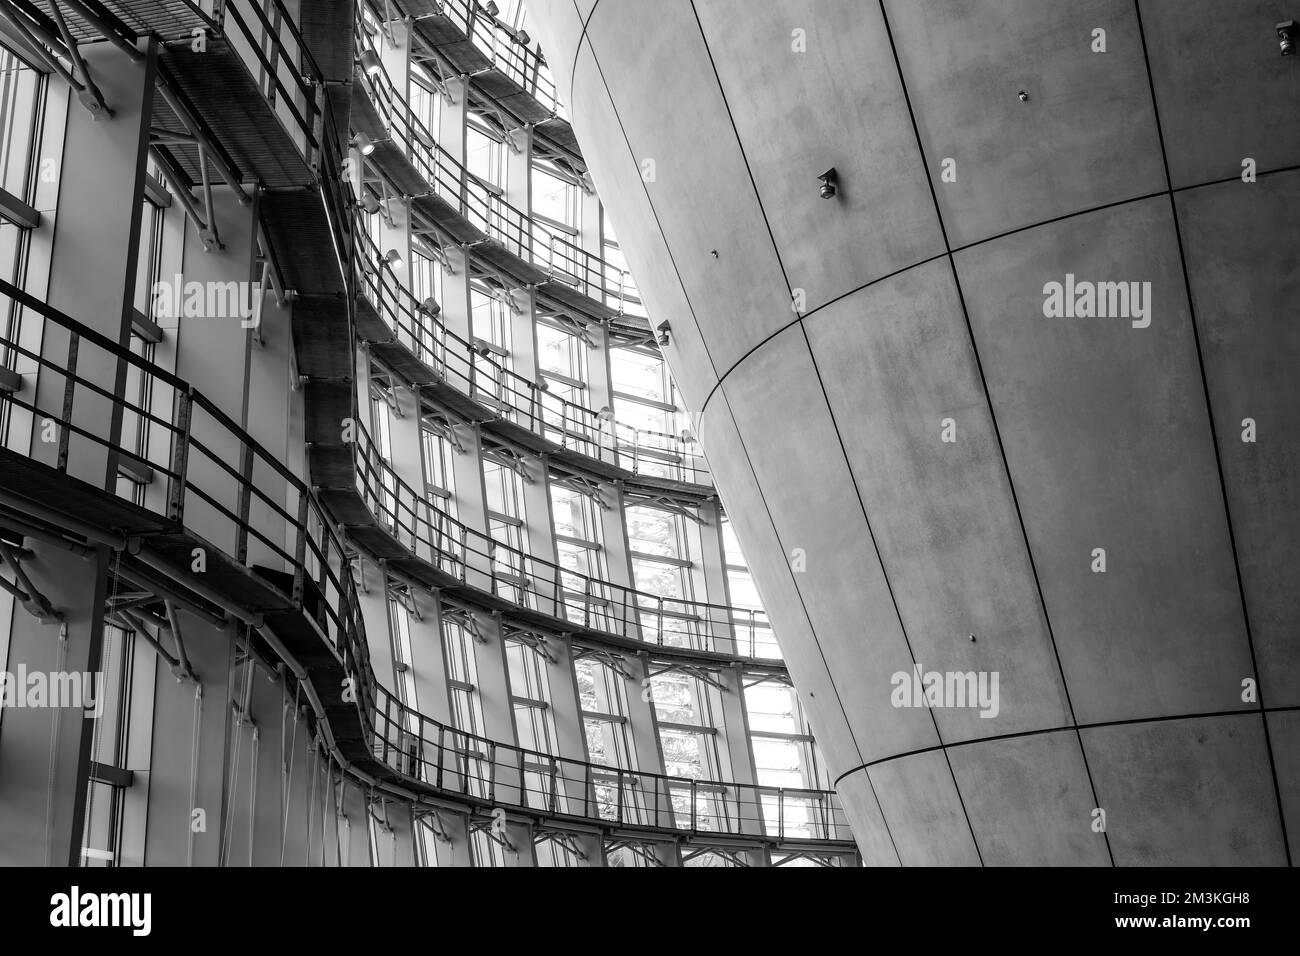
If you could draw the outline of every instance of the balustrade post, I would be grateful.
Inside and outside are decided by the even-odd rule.
[[[192,414],[192,393],[188,390],[178,392],[177,397],[178,403],[170,470],[172,474],[168,505],[168,518],[179,523],[183,519],[184,505]]]
[[[252,482],[253,462],[253,448],[248,442],[244,442],[241,455],[239,501],[238,511],[239,517],[239,526],[237,530],[236,555],[238,563],[246,563],[248,549],[249,527],[253,486]]]
[[[72,426],[80,336],[75,332],[70,332],[67,363],[61,416],[57,462],[57,471],[65,472],[67,467]]]
[[[436,786],[439,790],[443,789],[445,759],[444,740],[446,727],[440,724],[438,730],[437,755],[436,778]]]
[[[558,801],[559,779],[558,762],[554,756],[551,756],[550,762],[551,766],[550,772],[551,778],[551,790],[548,811],[554,814],[558,812]]]

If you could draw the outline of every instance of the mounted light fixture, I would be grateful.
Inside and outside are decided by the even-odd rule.
[[[381,262],[393,267],[399,266],[403,261],[403,257],[397,249],[393,248],[388,250],[381,258]]]
[[[1277,24],[1275,29],[1279,38],[1280,52],[1283,57],[1295,54],[1296,24],[1294,20],[1288,20]]]
[[[614,417],[612,410],[608,406],[604,406],[597,413],[598,420],[607,421],[612,421]]]
[[[366,194],[358,201],[358,206],[366,213],[372,215],[379,212],[381,208],[380,201],[372,195]]]
[[[523,29],[521,28],[516,31],[514,38],[520,44],[527,47],[531,41],[529,34]]]
[[[667,320],[657,326],[658,335],[657,339],[659,346],[668,346],[670,339],[669,334],[671,330],[670,324]]]
[[[357,150],[364,156],[369,156],[375,151],[375,144],[364,132],[357,132],[352,139],[352,143]]]
[[[420,310],[431,317],[436,317],[440,314],[441,310],[440,306],[433,297],[426,297],[420,305]]]
[[[374,76],[382,72],[383,68],[382,62],[377,54],[373,50],[367,49],[360,54],[359,61],[363,70],[367,75]]]
[[[543,376],[539,374],[536,384],[539,390],[543,392],[549,392],[549,384]]]
[[[822,199],[827,199],[833,198],[837,192],[838,177],[836,169],[832,167],[818,177],[821,187],[819,193]]]
[[[499,6],[492,0],[488,0],[488,2],[483,5],[484,12],[489,16],[494,18],[499,15]]]

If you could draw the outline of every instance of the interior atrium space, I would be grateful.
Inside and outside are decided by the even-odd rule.
[[[1300,848],[1300,129],[1298,0],[0,0],[0,865],[101,870],[146,867],[1289,867]]]

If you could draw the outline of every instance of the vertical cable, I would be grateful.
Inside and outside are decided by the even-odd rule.
[[[54,799],[57,768],[58,741],[61,728],[62,707],[53,707],[53,711],[49,744],[49,756],[47,780],[45,858],[45,863],[47,867],[52,865],[54,822]],[[62,622],[59,630],[56,671],[61,671],[65,668],[68,654],[68,628],[66,622]]]
[[[192,751],[189,793],[189,813],[186,825],[188,833],[187,844],[187,866],[193,866],[195,838],[194,821],[194,813],[196,809],[198,781],[198,771],[202,713],[203,693],[202,684],[196,681],[192,723]]]

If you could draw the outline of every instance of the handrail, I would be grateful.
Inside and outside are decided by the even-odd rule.
[[[630,274],[578,245],[559,232],[507,202],[442,148],[383,70],[375,74],[360,72],[360,81],[369,94],[391,136],[431,188],[431,194],[443,199],[471,224],[500,243],[516,257],[545,272],[548,279],[565,284],[592,301],[623,314],[629,295],[636,297]]]
[[[225,0],[221,5],[220,28],[245,62],[265,98],[301,151],[318,184],[340,273],[345,283],[351,280],[352,272],[348,265],[352,257],[347,198],[338,172],[343,166],[342,139],[327,93],[327,83],[295,20],[280,0],[270,0],[266,5],[276,21],[258,0]]]
[[[704,782],[560,757],[481,737],[439,722],[404,704],[378,681],[371,667],[360,604],[343,540],[314,492],[192,385],[1,279],[0,294],[68,332],[64,359],[51,357],[57,337],[43,336],[45,355],[24,345],[22,311],[0,339],[24,383],[17,391],[0,393],[0,418],[12,428],[15,413],[25,413],[34,427],[26,454],[69,477],[94,480],[98,490],[103,476],[77,475],[75,466],[90,456],[127,454],[149,465],[166,482],[166,495],[147,497],[144,507],[181,525],[198,510],[204,517],[202,538],[227,554],[245,556],[250,535],[294,577],[292,601],[313,617],[333,654],[356,683],[358,712],[370,754],[396,773],[442,793],[457,795],[481,805],[505,805],[600,823],[683,832],[729,834],[787,841],[851,843],[852,835],[834,793],[723,782]],[[152,396],[148,407],[112,392],[112,367],[130,366],[153,387],[137,392]],[[129,448],[101,432],[115,418],[127,434],[126,422],[148,422],[148,441]],[[286,526],[287,538],[274,538],[245,520],[254,501]],[[42,451],[38,434],[49,425],[58,433],[57,449]],[[265,490],[275,479],[281,483],[283,498]],[[319,598],[308,612],[307,592]],[[106,401],[118,414],[104,415]],[[120,490],[105,492],[130,499]],[[76,440],[78,455],[68,453]]]
[[[364,424],[358,420],[353,443],[357,491],[376,520],[415,557],[473,587],[551,617],[617,636],[665,647],[710,651],[755,660],[779,659],[774,642],[760,639],[760,632],[771,634],[766,612],[654,594],[584,574],[500,542],[458,520],[438,505],[436,496],[418,493],[394,471],[375,445]]]
[[[480,4],[459,0],[442,0],[441,11],[458,31],[492,62],[494,66],[522,91],[532,96],[540,105],[554,116],[561,117],[565,111],[559,99],[556,86],[543,57],[540,52],[518,42],[515,32],[488,14]],[[382,22],[382,16],[368,3],[375,17]]]
[[[273,5],[281,24],[273,24],[262,6],[254,0],[225,0],[222,9],[222,29],[228,38],[239,36],[247,48],[239,50],[245,61],[250,55],[264,97],[276,108],[281,104],[287,110],[304,139],[309,165],[320,149],[317,121],[318,106],[312,81],[303,54],[305,50],[289,17],[278,2]],[[285,33],[299,50],[298,60],[289,51]],[[226,23],[233,23],[237,29],[237,35],[226,29]],[[254,23],[260,25],[262,31],[255,29]]]
[[[601,461],[608,452],[617,466],[637,474],[705,485],[711,481],[708,465],[693,439],[636,427],[603,417],[600,413],[558,395],[515,372],[446,326],[411,292],[385,260],[372,234],[359,222],[353,230],[357,246],[356,279],[359,292],[374,307],[399,342],[415,355],[431,372],[469,398],[492,408],[500,418],[525,428],[543,438]]]

